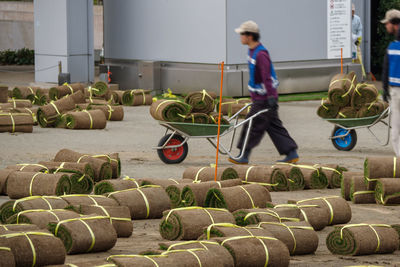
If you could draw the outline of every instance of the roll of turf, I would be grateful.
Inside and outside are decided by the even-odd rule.
[[[101,110],[83,110],[85,111],[71,112],[66,113],[66,127],[69,129],[102,129],[106,128],[107,120],[104,114]]]
[[[63,162],[56,162],[52,161],[48,162],[44,161],[37,163],[46,167],[50,173],[56,173],[61,172],[68,173],[85,174],[92,178],[93,180],[94,176],[94,171],[90,164],[88,163]]]
[[[266,208],[256,208],[254,209],[240,209],[233,212],[237,225],[242,226],[257,224],[261,222],[277,222],[296,221],[300,221],[300,210],[298,209],[288,208],[284,209],[284,208],[280,209]]]
[[[47,231],[29,231],[27,232],[19,232],[0,235],[0,239],[9,247],[14,255],[16,255],[15,260],[16,266],[42,266],[62,264],[64,263],[66,256],[64,247],[60,239],[55,237]]]
[[[209,121],[210,124],[218,124],[219,114],[214,112],[210,112],[212,113],[209,113],[210,120]],[[222,116],[221,117],[221,125],[228,125],[230,124],[228,120]]]
[[[17,213],[25,210],[38,209],[44,209],[48,210],[55,209],[63,209],[67,207],[68,203],[59,197],[51,196],[32,196],[34,197],[29,197],[16,200],[11,200],[6,202],[0,206],[0,219],[4,224],[8,218]]]
[[[94,183],[92,178],[87,175],[83,174],[69,173],[64,173],[69,177],[71,184],[71,194],[89,194],[93,191]]]
[[[265,166],[250,166],[236,165],[232,168],[234,168],[238,174],[238,176],[245,184],[248,183],[250,184],[255,183],[262,185],[266,185],[264,186],[269,190],[273,189],[272,188],[272,184],[271,179],[273,170],[271,167]]]
[[[162,121],[177,122],[183,122],[186,115],[190,113],[192,109],[191,106],[183,102],[176,100],[159,100],[152,103],[150,109],[150,113],[152,117],[156,120]]]
[[[33,130],[34,121],[32,116],[31,115],[26,113],[0,112],[0,132],[9,132],[13,133],[16,132],[22,132],[31,133]]]
[[[152,103],[152,97],[150,94],[150,90],[136,89],[133,90],[125,91],[122,96],[122,101],[123,105],[132,106],[147,105],[151,105]]]
[[[14,255],[11,249],[12,248],[7,247],[5,243],[7,242],[3,241],[0,241],[0,264],[1,264],[0,266],[8,267],[12,267],[16,266],[15,264],[15,260]],[[0,89],[1,91],[1,86]]]
[[[371,103],[377,100],[379,93],[375,86],[372,84],[368,84],[364,83],[362,84],[358,84],[356,87],[351,99],[351,106],[355,108],[360,109],[363,105],[367,103]]]
[[[392,253],[398,249],[399,245],[399,238],[397,232],[390,225],[378,224],[352,224],[338,227],[337,227],[330,233],[328,235],[326,239],[326,244],[329,250],[333,254],[357,256],[358,255],[364,255],[377,254]]]
[[[357,81],[354,72],[348,74],[338,74],[334,76],[331,80],[329,87],[328,94],[329,101],[334,105],[340,107],[344,107],[350,104],[352,94],[356,86]]]
[[[214,98],[205,90],[201,90],[203,91],[193,92],[189,93],[185,98],[185,103],[186,103],[193,107],[193,112],[198,113],[209,113],[214,111],[215,107]]]
[[[364,177],[360,176],[353,176],[351,180],[350,181],[350,190],[349,194],[350,200],[354,202],[354,194],[359,191],[361,191],[363,192],[367,190],[367,187],[364,181]],[[360,194],[355,194],[357,195],[361,194],[359,193]]]
[[[71,184],[70,180],[68,176],[64,174],[47,174],[39,172],[12,172],[7,181],[7,193],[10,198],[17,199],[32,196],[57,196],[65,194],[69,194],[71,191]]]
[[[169,178],[171,179],[157,178],[140,178],[142,179],[137,179],[140,185],[140,186],[153,185],[158,185],[164,188],[166,188],[171,185],[182,184],[192,183],[194,181],[190,179],[175,179]]]
[[[9,175],[13,172],[15,172],[15,170],[11,169],[4,169],[0,170],[0,195],[6,195],[7,182]]]
[[[301,190],[303,190],[305,186],[305,183],[303,174],[300,168],[293,164],[278,164],[273,167],[278,171],[278,170],[282,173],[277,177],[281,177],[276,179],[279,181],[282,181],[282,192],[285,189],[283,175],[286,177],[287,183],[286,181],[287,187],[290,191]],[[278,176],[278,173],[274,174]]]
[[[337,118],[349,119],[350,118],[357,118],[358,114],[358,110],[354,108],[349,106],[350,107],[344,107],[340,109],[338,113]]]
[[[104,216],[83,216],[78,218],[49,223],[48,227],[51,232],[62,241],[66,250],[67,254],[75,254],[82,253],[106,251],[112,248],[116,244],[117,238],[117,234],[108,217]]]
[[[339,107],[333,104],[328,99],[321,101],[321,105],[318,107],[317,111],[317,115],[322,118],[336,118],[339,111]]]
[[[183,174],[182,178],[185,179],[190,179],[196,181],[194,182],[202,181],[200,182],[212,181],[214,180],[215,172],[215,168],[213,167],[188,167],[190,168],[186,168]],[[220,167],[217,171],[217,180],[222,180],[235,179],[239,178],[238,174],[234,168],[228,167]]]
[[[267,202],[271,202],[271,197],[268,191],[262,186],[255,184],[248,184],[250,185],[237,186],[218,189],[217,188],[213,188],[209,190],[206,196],[205,203],[205,207],[222,208],[227,209],[232,212],[239,209],[248,208],[266,208]]]
[[[288,179],[283,171],[279,168],[274,167],[272,173],[271,179],[272,189],[274,191],[288,191],[289,189],[289,183]]]
[[[376,183],[375,191],[375,195],[376,203],[387,205],[399,204],[400,202],[400,180],[396,179],[386,178],[380,178]]]
[[[342,224],[346,224],[351,220],[352,214],[351,209],[348,203],[343,198],[336,196],[329,196],[325,197],[320,197],[309,199],[301,200],[296,202],[296,204],[301,205],[317,205],[328,210],[330,215],[326,218],[329,225]]]
[[[376,183],[376,179],[381,178],[400,178],[400,158],[392,157],[366,157],[364,164],[364,173],[365,181],[368,185],[368,190],[374,190]]]
[[[284,243],[273,237],[262,237],[248,235],[250,236],[231,237],[223,238],[215,238],[215,241],[219,242],[223,246],[229,251],[234,259],[235,265],[236,266],[289,266],[290,259],[290,255],[288,250]]]
[[[54,161],[59,162],[66,162],[85,163],[89,163],[93,169],[95,174],[94,177],[94,181],[97,182],[101,180],[110,179],[112,178],[112,168],[110,163],[104,160],[92,157],[92,155],[79,153],[68,149],[62,149],[55,155]]]
[[[79,207],[81,205],[89,205],[108,206],[118,206],[119,204],[113,199],[107,198],[106,196],[100,195],[90,195],[80,194],[77,194],[73,195],[64,195],[60,197],[67,202],[69,206]]]
[[[204,239],[209,240],[215,237],[226,237],[243,236],[247,236],[251,235],[260,237],[263,236],[273,236],[270,232],[261,227],[256,226],[250,227],[244,227],[233,224],[225,223],[215,223],[210,225],[204,229],[204,234],[198,239],[200,240]]]
[[[50,88],[49,91],[49,98],[52,100],[58,100],[65,96],[70,95],[77,92],[78,91],[82,91],[80,92],[84,93],[84,86],[80,83],[74,83],[70,84],[66,83],[63,85],[59,86]]]
[[[205,207],[205,201],[208,191],[212,188],[220,188],[218,189],[235,186],[242,185],[242,181],[239,179],[230,179],[232,180],[219,181],[215,182],[215,181],[204,182],[200,183],[194,183],[186,184],[183,188],[181,192],[181,197],[183,206],[189,207],[190,206],[196,206]]]
[[[190,113],[184,118],[184,122],[187,123],[205,124],[209,124],[209,122],[210,118],[208,114],[204,113]]]
[[[104,216],[108,217],[117,234],[118,237],[131,237],[133,229],[133,225],[131,220],[129,208],[125,206],[107,206],[85,205],[81,205],[79,209],[82,214],[87,215],[96,214],[94,215]]]
[[[107,104],[108,105],[90,105],[90,108],[87,109],[95,110],[98,109],[102,111],[106,117],[107,120],[112,121],[122,121],[124,117],[124,110],[122,106],[111,105]]]
[[[94,188],[94,193],[97,195],[102,195],[106,193],[124,190],[127,189],[136,188],[140,187],[139,183],[134,179],[128,177],[122,179],[104,180],[97,183],[96,184]]]
[[[109,154],[101,154],[91,155],[91,157],[103,160],[110,163],[112,170],[112,178],[119,178],[121,175],[121,163],[119,155],[119,153],[111,153]]]
[[[319,241],[317,233],[314,230],[307,222],[286,222],[282,223],[276,222],[261,222],[258,226],[268,231],[276,238],[284,243],[287,247],[289,249],[290,255],[299,255],[312,254],[317,250]]]
[[[181,193],[186,184],[175,184],[167,187],[165,190],[170,199],[171,207],[172,209],[185,206],[184,205],[184,203],[182,201]]]
[[[381,114],[384,111],[385,107],[384,103],[382,100],[378,100],[376,101],[371,103],[367,103],[362,106],[359,110],[358,113],[358,117],[360,118],[374,116]]]
[[[28,224],[32,224],[36,225],[39,229],[47,229],[48,224],[51,222],[56,222],[69,219],[75,218],[79,218],[80,216],[79,214],[73,211],[63,209],[47,210],[35,209],[37,210],[30,210],[22,211],[18,213],[13,215],[12,217],[8,218],[7,223],[10,224],[21,224],[19,223]]]
[[[167,194],[163,188],[158,186],[151,186],[147,187],[128,189],[121,191],[116,191],[108,194],[108,197],[117,201],[119,205],[129,207],[131,214],[131,219],[146,219],[161,218],[163,211],[170,209],[170,202],[169,198]]]
[[[1,225],[0,223],[0,235],[1,235],[14,232],[20,232],[35,231],[39,230],[39,227],[35,226],[37,225],[29,224],[9,224]]]
[[[341,184],[341,195],[344,199],[349,201],[350,199],[350,191],[351,181],[353,177],[359,177],[364,178],[363,174],[358,172],[344,172]]]
[[[160,233],[163,238],[169,240],[195,240],[203,234],[203,229],[213,223],[227,223],[234,224],[235,222],[233,215],[228,211],[223,209],[219,209],[195,207],[187,207],[185,208],[179,208],[170,210],[164,212],[164,216],[160,224]]]
[[[304,189],[323,189],[328,187],[328,180],[324,172],[320,167],[316,166],[317,167],[305,165],[295,165],[299,168],[300,168],[302,173],[303,173],[305,185]]]
[[[91,88],[92,90],[93,95],[98,96],[100,97],[105,95],[109,89],[107,83],[106,83],[102,81],[99,81],[94,84],[94,87]]]

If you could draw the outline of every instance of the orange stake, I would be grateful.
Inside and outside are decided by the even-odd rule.
[[[343,48],[341,48],[341,74],[343,74]]]
[[[217,179],[218,162],[219,150],[220,129],[221,123],[221,108],[222,100],[223,82],[224,65],[224,61],[222,61],[219,66],[219,68],[221,71],[221,80],[220,89],[219,106],[218,123],[217,142],[216,155],[215,174],[214,181],[218,180]]]

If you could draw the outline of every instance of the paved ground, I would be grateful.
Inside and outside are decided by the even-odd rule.
[[[135,178],[151,177],[160,178],[180,178],[185,168],[192,166],[205,166],[215,162],[215,150],[204,140],[189,140],[189,154],[186,160],[178,165],[166,165],[159,160],[156,151],[152,150],[166,131],[154,121],[149,114],[148,107],[125,108],[125,120],[121,122],[110,122],[105,130],[77,131],[58,129],[44,129],[36,126],[32,134],[14,134],[0,133],[0,168],[17,163],[34,163],[39,161],[52,159],[58,150],[62,148],[68,148],[83,152],[94,153],[100,153],[119,152],[122,160],[122,174]],[[338,163],[354,171],[361,171],[363,166],[363,159],[369,155],[382,155],[393,156],[391,146],[381,147],[369,133],[364,129],[358,131],[358,144],[352,152],[341,152],[336,150],[328,138],[334,126],[316,117],[317,101],[285,103],[281,104],[280,111],[281,118],[291,134],[298,144],[301,160],[305,162],[324,163]],[[68,256],[67,262],[72,263],[99,258],[103,258],[110,254],[135,253],[151,248],[156,248],[158,243],[161,239],[158,232],[159,220],[134,221],[134,232],[131,238],[119,239],[117,245],[111,250],[105,253],[99,253]],[[328,227],[319,233],[320,245],[315,255],[293,257],[290,263],[294,266],[312,266],[381,265],[388,266],[400,261],[398,252],[391,255],[380,255],[357,257],[339,257],[330,254],[325,245],[325,237],[333,228]],[[352,223],[368,222],[391,223],[399,223],[400,207],[384,207],[376,205],[351,205],[353,212]],[[309,191],[271,193],[273,201],[277,203],[284,203],[289,199],[300,199],[328,195],[340,195],[339,189],[334,190],[307,190]],[[280,157],[267,136],[252,154],[251,161],[255,164],[272,164]],[[0,83],[5,83],[10,85],[22,75],[11,76],[0,72]],[[387,131],[384,127],[378,126],[374,128],[379,136],[384,137]],[[21,84],[29,83],[31,77],[24,75],[21,79]],[[220,159],[220,164],[225,166],[229,165],[224,155]],[[0,203],[6,201],[7,197],[0,197]],[[224,142],[230,141],[224,138]]]

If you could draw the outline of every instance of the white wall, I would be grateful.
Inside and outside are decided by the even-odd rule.
[[[180,62],[217,63],[226,59],[226,31],[225,0],[108,0],[104,0],[105,15],[104,19],[105,49],[106,58],[141,60],[159,60]]]

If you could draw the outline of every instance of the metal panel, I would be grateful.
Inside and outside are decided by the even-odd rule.
[[[261,32],[261,40],[270,52],[274,62],[313,60],[327,59],[327,19],[326,15],[327,5],[327,1],[315,0],[303,0],[299,1],[289,0],[229,0],[227,3],[227,59],[227,64],[240,64],[246,62],[246,56],[247,48],[240,43],[238,34],[233,31],[243,22],[250,19],[256,21],[259,25]]]
[[[226,59],[225,16],[225,0],[137,0],[104,0],[104,28],[105,58],[141,60],[206,63],[217,63]]]

